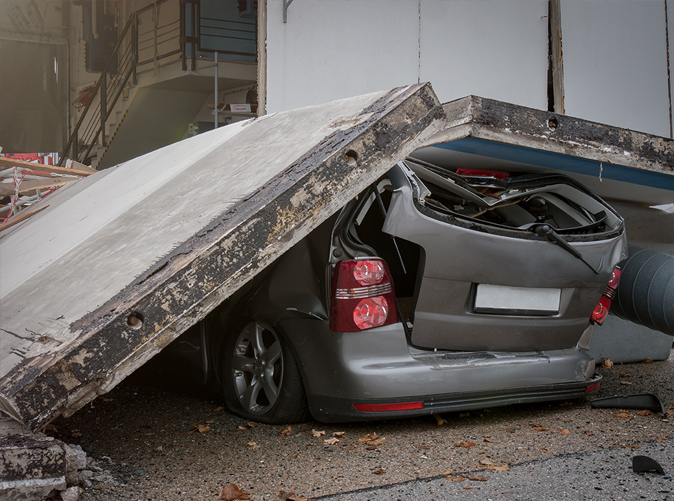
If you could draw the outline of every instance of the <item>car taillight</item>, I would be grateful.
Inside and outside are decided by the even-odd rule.
[[[397,315],[395,297],[389,271],[385,262],[380,259],[366,259],[364,260],[342,261],[337,264],[333,284],[333,293],[331,309],[330,326],[331,330],[338,332],[354,332],[390,324],[397,323]]]
[[[591,320],[601,326],[609,312],[612,301],[615,297],[617,288],[620,280],[621,272],[620,268],[616,267],[613,272],[609,281],[602,295],[591,316]]]
[[[424,402],[405,402],[403,403],[377,404],[353,404],[354,409],[364,412],[387,412],[398,411],[413,410],[424,409]]]

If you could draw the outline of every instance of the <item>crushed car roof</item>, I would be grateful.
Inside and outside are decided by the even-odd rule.
[[[0,313],[0,410],[36,429],[61,414],[69,415],[116,384],[213,309],[400,160],[446,124],[444,112],[429,84],[419,84],[271,115],[231,125],[157,150],[72,184],[39,203],[49,206],[34,217],[0,234],[0,299],[2,306]]]

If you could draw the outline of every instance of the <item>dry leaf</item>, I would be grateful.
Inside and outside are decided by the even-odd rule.
[[[342,432],[333,432],[332,436],[335,437],[342,437],[347,433],[344,431],[340,431]]]
[[[452,476],[453,474],[453,472],[451,471],[447,471],[443,472],[439,475],[446,476]]]
[[[384,472],[383,468],[380,468],[378,469],[374,471],[373,470],[373,474],[378,475],[380,475],[384,473]]]
[[[601,359],[602,365],[602,367],[605,368],[609,369],[613,367],[613,363],[610,359],[601,357],[603,358]]]
[[[462,482],[466,479],[460,476],[461,477],[452,477],[445,479],[447,480],[455,482]]]
[[[445,424],[446,422],[446,420],[441,417],[441,416],[437,414],[433,414],[433,415],[435,418],[438,425],[441,426]]]
[[[330,438],[323,440],[323,442],[328,445],[335,445],[341,441],[337,438]]]
[[[551,451],[554,450],[550,447],[542,447],[540,448],[538,449],[540,450],[547,451]]]
[[[490,465],[486,468],[489,470],[500,471],[502,472],[504,471],[508,471],[513,470],[508,467],[508,464],[505,464],[501,466]]]
[[[482,465],[491,465],[494,463],[490,460],[486,459],[482,459],[478,462]]]
[[[423,444],[421,445],[419,445],[418,448],[421,449],[427,450],[431,449],[431,446]]]
[[[282,430],[278,431],[278,435],[281,436],[291,436],[293,433],[292,428],[293,427],[289,426],[288,427]]]
[[[314,429],[312,429],[312,433],[313,437],[318,438],[325,435],[325,431],[318,431]]]
[[[674,410],[668,409],[667,411],[666,409],[666,414],[669,415],[674,415]]]
[[[100,396],[97,398],[103,402],[111,402],[115,400],[113,398],[109,398],[101,396]]]
[[[659,438],[658,437],[657,442],[663,442],[668,440],[669,439],[665,436],[663,436]]]
[[[256,428],[260,426],[260,424],[255,422],[247,422],[247,427],[250,428]]]
[[[649,363],[653,363],[654,362],[653,358],[648,358],[642,362],[647,364]]]
[[[583,433],[589,436],[592,436],[593,434],[594,433],[588,430],[583,430],[582,434]]]
[[[238,428],[240,430],[247,430],[248,428],[244,426],[239,425]]]
[[[553,432],[556,433],[564,435],[570,435],[571,433],[572,432],[568,429],[561,429]]]
[[[465,442],[455,443],[454,446],[457,447],[467,448],[471,447],[476,446],[476,443],[463,441]]]
[[[623,378],[632,377],[632,374],[628,373],[621,373],[620,376],[621,377]]]
[[[277,501],[308,501],[308,498],[301,497],[297,495],[293,490],[289,492],[281,490],[279,493]]]
[[[358,441],[362,443],[377,439],[378,437],[379,436],[375,433],[371,434],[368,434],[358,439]]]
[[[215,424],[215,421],[213,420],[208,420],[204,422],[207,424]]]
[[[382,445],[384,443],[385,439],[386,438],[382,437],[381,438],[373,440],[366,442],[367,445],[371,447],[378,447]]]
[[[192,430],[192,432],[196,431],[203,434],[208,432],[212,430],[211,429],[209,426],[198,424],[200,425],[193,425],[191,432]]]
[[[250,498],[248,494],[240,490],[236,484],[230,483],[222,488],[219,494],[219,499],[227,501],[240,500],[249,500]]]
[[[255,442],[248,442],[246,446],[252,450],[257,450],[261,447]]]
[[[542,432],[549,431],[549,428],[544,426],[533,427],[533,431]]]
[[[482,440],[485,442],[489,443],[493,443],[493,440],[489,438],[486,438],[486,437]]]
[[[652,412],[650,410],[646,409],[645,410],[639,411],[636,412],[637,415],[644,416],[648,416],[652,415]]]
[[[625,381],[621,381],[620,384],[623,385],[632,385],[632,383],[630,382]]]
[[[620,413],[612,414],[613,417],[622,418],[629,418],[633,417],[629,414],[630,413],[625,411]]]
[[[220,412],[224,410],[224,406],[219,406],[217,407],[216,407],[214,411],[216,412]]]
[[[488,480],[487,477],[482,476],[478,475],[472,475],[462,474],[461,477],[465,478],[472,481],[486,481]]]

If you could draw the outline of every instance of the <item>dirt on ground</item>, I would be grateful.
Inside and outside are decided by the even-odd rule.
[[[600,391],[585,400],[521,405],[392,421],[331,425],[311,421],[284,427],[253,423],[228,413],[221,398],[182,375],[180,366],[174,366],[169,374],[152,361],[112,391],[68,418],[60,418],[50,426],[50,434],[66,442],[80,445],[107,475],[99,475],[84,488],[80,500],[192,500],[219,499],[222,488],[233,483],[253,500],[264,500],[289,499],[312,498],[376,486],[442,476],[453,477],[470,472],[488,478],[491,473],[516,464],[576,453],[592,452],[610,448],[638,450],[643,444],[674,440],[674,354],[666,361],[620,365],[597,369],[604,377]],[[660,396],[669,414],[628,409],[592,409],[589,401],[595,397],[648,393]]]

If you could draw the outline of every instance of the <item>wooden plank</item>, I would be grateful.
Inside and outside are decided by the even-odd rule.
[[[0,167],[5,168],[20,167],[42,172],[81,176],[89,176],[96,171],[91,172],[87,170],[72,169],[63,167],[53,166],[23,161],[5,157],[0,157]]]
[[[46,178],[43,180],[23,180],[19,186],[19,194],[21,195],[32,194],[35,190],[61,186],[77,180],[74,178],[52,177],[54,178]],[[12,196],[15,192],[14,183],[0,183],[0,196]]]
[[[0,232],[17,224],[25,220],[47,208],[50,205],[46,205],[36,210],[30,211],[25,210],[14,216],[4,223],[0,224]]]

